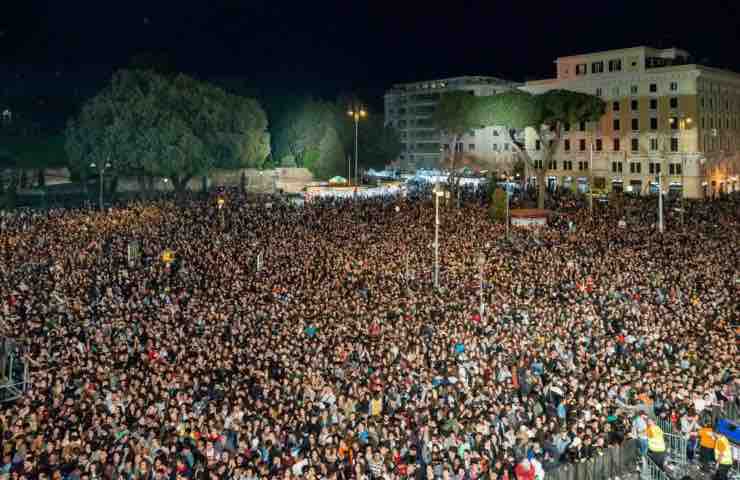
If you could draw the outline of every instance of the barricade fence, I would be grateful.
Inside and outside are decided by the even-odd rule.
[[[635,471],[635,467],[639,456],[636,440],[628,440],[620,446],[613,446],[606,449],[602,455],[577,463],[565,464],[555,469],[546,472],[545,480],[601,480],[613,478]]]
[[[652,461],[649,457],[645,456],[642,460],[642,466],[640,470],[640,480],[671,480],[669,476]]]

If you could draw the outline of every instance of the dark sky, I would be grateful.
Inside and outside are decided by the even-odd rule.
[[[390,2],[353,0],[336,1],[189,0],[70,1],[6,0],[0,11],[0,87],[23,73],[25,78],[37,77],[39,72],[53,73],[61,86],[84,83],[89,77],[107,77],[112,69],[124,66],[135,52],[152,51],[169,54],[179,69],[199,76],[242,75],[263,86],[328,96],[355,91],[378,97],[392,83],[466,74],[484,74],[519,80],[550,76],[553,72],[552,60],[560,55],[641,45],[678,46],[713,65],[740,71],[739,36],[740,26],[740,0],[690,2],[649,0],[555,1],[468,1],[464,0],[415,2],[408,0]],[[23,82],[28,89],[34,82]]]

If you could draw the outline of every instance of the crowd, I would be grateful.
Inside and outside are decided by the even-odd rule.
[[[31,369],[28,392],[0,412],[2,480],[203,479],[305,478],[310,479],[532,479],[561,464],[591,458],[629,437],[634,417],[644,410],[673,420],[699,418],[715,406],[738,400],[738,204],[732,201],[693,203],[682,228],[669,212],[665,235],[656,232],[650,213],[636,202],[624,228],[618,228],[616,214],[599,206],[592,219],[584,209],[571,209],[540,232],[515,232],[503,242],[503,227],[492,224],[481,201],[442,210],[440,231],[441,289],[431,288],[435,210],[429,200],[383,198],[354,203],[325,201],[300,208],[272,202],[270,208],[253,204],[236,192],[226,192],[222,211],[212,197],[134,203],[107,211],[61,210],[0,216],[0,311],[2,335],[18,342]],[[480,310],[480,254],[486,259],[482,269],[485,309]],[[140,255],[129,258],[131,242],[137,242]],[[174,261],[162,262],[165,249],[174,252]]]

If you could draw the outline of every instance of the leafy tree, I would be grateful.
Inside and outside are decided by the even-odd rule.
[[[319,149],[319,145],[329,128],[334,128],[336,134],[337,115],[330,103],[313,100],[307,100],[295,107],[293,111],[284,115],[275,126],[277,155],[281,158],[287,155],[292,155],[298,167],[306,167],[317,160],[315,154]]]
[[[84,105],[80,114],[69,122],[66,131],[66,147],[71,169],[77,171],[83,179],[91,175],[90,164],[112,163],[111,173],[115,176],[164,177],[169,179],[176,191],[181,192],[192,178],[199,175],[206,175],[214,168],[227,168],[260,167],[269,153],[269,135],[267,131],[267,118],[256,100],[228,94],[221,89],[183,75],[165,77],[152,71],[134,70],[122,70],[115,74],[110,85]]]
[[[450,156],[450,169],[451,173],[448,179],[448,184],[454,194],[460,181],[456,174],[462,153],[457,147],[465,133],[480,127],[480,122],[476,115],[477,98],[468,92],[460,91],[452,91],[442,95],[431,118],[432,124],[441,135],[447,139],[446,146]]]
[[[358,137],[359,163],[365,168],[382,169],[389,163],[398,157],[402,149],[402,145],[398,131],[392,127],[384,125],[383,119],[379,116],[371,116],[366,119],[361,127],[360,135]]]
[[[489,97],[477,97],[478,101],[475,114],[478,122],[484,126],[503,126],[520,157],[537,176],[538,190],[538,208],[544,208],[545,192],[545,171],[550,160],[554,158],[560,147],[562,130],[566,123],[591,122],[598,121],[604,113],[605,105],[602,99],[591,95],[563,90],[552,90],[539,95],[535,95],[520,91],[512,91]],[[542,152],[541,166],[535,163],[525,143],[527,131],[531,134],[533,140],[539,141]]]
[[[283,167],[289,168],[296,167],[296,163],[295,158],[293,155],[287,155],[281,158],[280,165]]]
[[[495,188],[491,197],[491,201],[489,209],[489,213],[491,220],[497,223],[503,223],[506,221],[507,195],[506,191],[501,188]]]
[[[343,173],[345,156],[343,147],[338,134],[334,128],[328,128],[325,133],[319,145],[318,156],[311,155],[311,163],[308,167],[314,175],[320,178],[330,178],[336,175]]]

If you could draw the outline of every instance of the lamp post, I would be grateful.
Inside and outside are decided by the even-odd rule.
[[[662,172],[658,172],[657,176],[658,184],[658,222],[659,231],[662,235],[664,231],[663,212],[663,202],[662,179]]]
[[[439,212],[439,199],[445,195],[445,190],[436,185],[433,191],[435,202],[435,227],[434,250],[434,280],[433,278],[435,288],[439,288],[439,227],[440,223]]]
[[[482,250],[478,255],[479,275],[479,288],[480,302],[479,313],[482,322],[484,315],[485,308],[484,295],[484,268],[486,259],[485,255]]]
[[[91,169],[97,169],[99,176],[99,207],[100,211],[103,211],[103,198],[104,190],[103,177],[105,172],[112,167],[112,166],[108,160],[105,164],[99,167],[94,163],[89,164]]]
[[[355,152],[355,185],[359,184],[358,183],[358,131],[359,119],[367,117],[367,112],[364,108],[360,107],[353,107],[348,111],[348,115],[352,117],[354,121],[355,131],[355,143],[354,148]]]
[[[224,228],[225,222],[224,216],[224,212],[223,208],[225,204],[225,200],[223,197],[219,196],[217,200],[217,204],[219,212],[221,227],[222,228]]]
[[[682,113],[680,123],[682,149],[681,158],[681,186],[680,209],[680,218],[681,226],[684,227],[684,205],[685,187],[685,180],[684,176],[686,155],[686,147],[684,131],[692,124],[692,117],[685,117]]]

